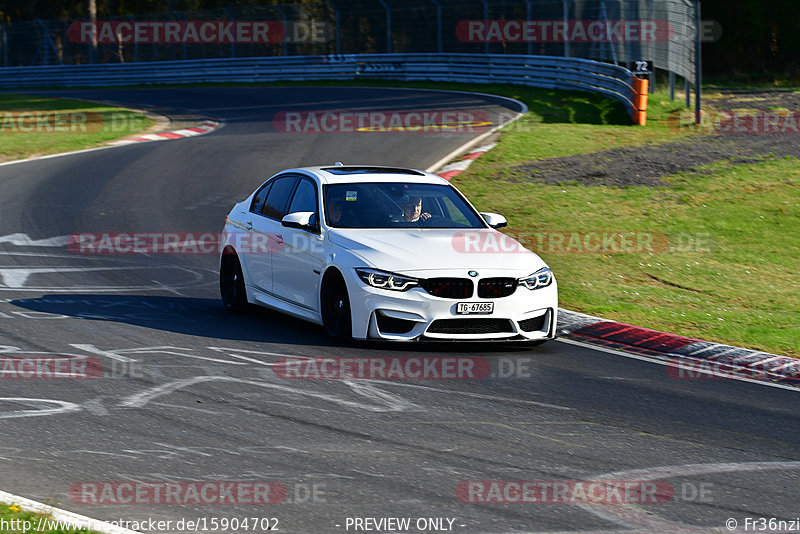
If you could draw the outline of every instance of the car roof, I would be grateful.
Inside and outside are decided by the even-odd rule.
[[[335,165],[313,166],[285,170],[278,174],[300,171],[317,177],[321,184],[353,183],[362,182],[393,182],[439,184],[448,184],[446,180],[434,174],[414,169],[372,165]]]

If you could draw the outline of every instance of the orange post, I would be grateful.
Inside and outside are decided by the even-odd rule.
[[[641,126],[646,126],[649,86],[649,79],[641,79],[635,76],[633,78],[633,83],[632,100],[634,109],[632,113],[632,118],[634,123]]]

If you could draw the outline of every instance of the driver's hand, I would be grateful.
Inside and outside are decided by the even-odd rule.
[[[426,212],[425,212],[420,215],[420,219],[422,220],[426,220],[432,217],[430,213]]]

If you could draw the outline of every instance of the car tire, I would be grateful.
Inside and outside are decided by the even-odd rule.
[[[352,322],[349,297],[345,281],[337,271],[329,271],[323,281],[320,298],[320,308],[323,325],[329,336],[340,341],[350,341],[352,337]]]
[[[220,284],[220,295],[225,309],[232,313],[245,313],[248,309],[248,303],[244,278],[239,259],[235,253],[224,254],[221,261],[219,278]]]

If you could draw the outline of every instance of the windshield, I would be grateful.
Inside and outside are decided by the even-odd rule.
[[[478,214],[468,205],[457,191],[450,185],[394,183],[351,183],[324,186],[325,220],[328,226],[340,228],[415,228],[419,227],[442,228],[485,228],[485,224]]]

